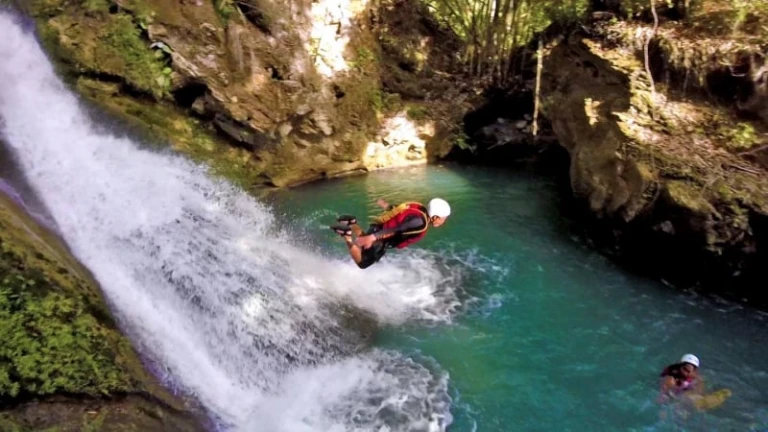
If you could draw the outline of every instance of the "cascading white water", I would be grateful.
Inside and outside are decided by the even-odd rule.
[[[453,290],[456,274],[438,266],[428,255],[412,254],[409,259],[361,271],[347,261],[331,261],[291,243],[289,234],[276,232],[271,211],[237,188],[208,176],[205,169],[181,157],[142,150],[130,139],[97,131],[75,97],[60,81],[32,34],[25,32],[13,15],[0,11],[0,134],[9,145],[25,175],[75,255],[94,273],[123,328],[162,372],[164,380],[198,397],[225,430],[262,431],[410,430],[427,431],[443,430],[450,421],[447,377],[393,352],[364,348],[359,328],[364,319],[346,313],[346,304],[373,316],[378,323],[398,324],[412,319],[446,320],[457,303]]]

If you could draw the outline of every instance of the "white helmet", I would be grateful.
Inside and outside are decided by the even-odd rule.
[[[698,358],[695,355],[691,354],[687,354],[683,355],[680,361],[682,363],[689,363],[693,365],[698,368],[700,366],[700,362]]]
[[[446,218],[450,215],[451,211],[450,206],[447,201],[439,198],[435,198],[430,200],[427,207],[428,213],[431,218],[435,216],[439,217]]]

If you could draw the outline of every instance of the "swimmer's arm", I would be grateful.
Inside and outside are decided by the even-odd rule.
[[[663,392],[667,392],[672,389],[676,387],[676,383],[675,379],[671,376],[667,376],[662,378],[660,386],[660,390]]]
[[[388,211],[392,209],[394,207],[391,205],[383,199],[382,200],[381,198],[377,200],[376,204],[386,211]]]
[[[412,231],[418,231],[424,229],[426,226],[426,221],[422,217],[415,215],[409,217],[402,223],[392,228],[384,229],[373,234],[377,240],[381,240],[389,238],[401,233]]]
[[[692,388],[693,392],[698,393],[704,393],[705,388],[705,384],[704,379],[699,376],[695,381]]]
[[[660,381],[660,385],[659,394],[657,398],[657,403],[661,404],[665,403],[669,400],[670,396],[670,390],[674,388],[676,384],[674,378],[669,376],[665,376]]]

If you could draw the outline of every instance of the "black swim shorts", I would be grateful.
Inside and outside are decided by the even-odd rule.
[[[386,253],[387,246],[384,241],[376,241],[370,248],[362,250],[361,261],[358,265],[359,268],[364,269],[379,261]],[[375,224],[370,226],[365,235],[369,235],[381,230],[382,226],[377,224]]]

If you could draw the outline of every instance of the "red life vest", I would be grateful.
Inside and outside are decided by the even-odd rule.
[[[419,203],[415,202],[410,202],[401,204],[389,211],[374,219],[377,223],[381,224],[384,229],[394,228],[405,221],[406,218],[415,215],[424,219],[425,225],[423,229],[400,234],[401,241],[393,246],[399,249],[404,248],[422,239],[426,233],[429,223],[429,219],[426,207]]]

